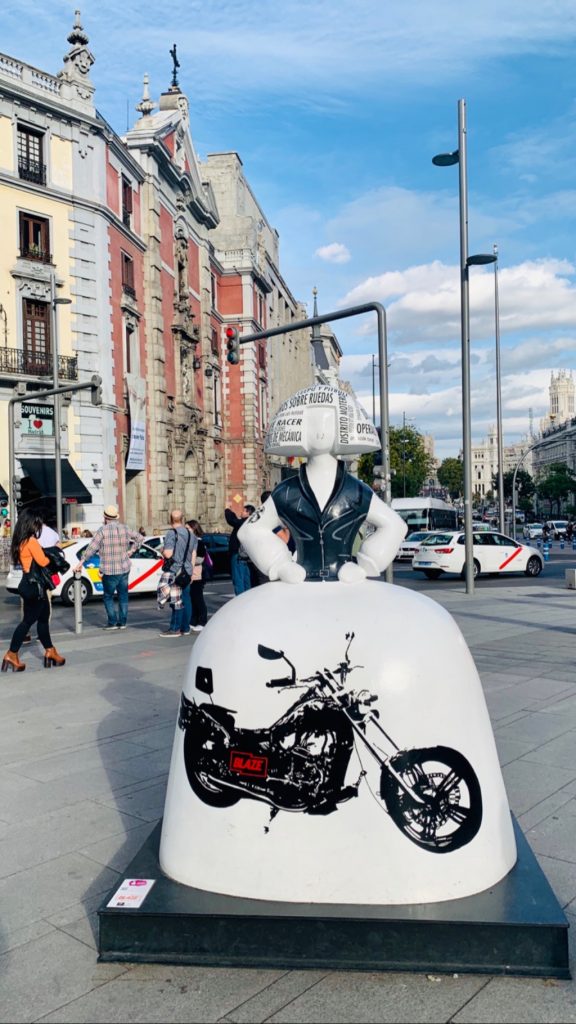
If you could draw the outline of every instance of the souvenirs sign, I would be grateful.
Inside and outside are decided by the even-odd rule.
[[[54,437],[54,409],[52,405],[47,405],[23,402],[21,405],[21,432],[23,436],[27,436]]]

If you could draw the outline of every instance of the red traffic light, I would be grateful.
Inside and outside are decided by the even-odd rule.
[[[227,354],[227,360],[232,364],[238,364],[239,360],[239,333],[237,328],[229,325],[225,330],[226,343],[228,351]]]

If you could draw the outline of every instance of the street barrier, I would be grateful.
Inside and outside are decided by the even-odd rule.
[[[544,559],[545,561],[549,561],[550,553],[550,543],[546,541],[543,545],[543,553]]]

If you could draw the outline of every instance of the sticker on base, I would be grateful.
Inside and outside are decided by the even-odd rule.
[[[156,879],[125,879],[112,898],[107,905],[108,908],[119,908],[136,909],[140,907],[155,884]]]

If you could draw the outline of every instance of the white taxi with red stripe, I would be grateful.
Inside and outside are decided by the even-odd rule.
[[[530,546],[521,544],[506,535],[491,530],[491,532],[474,532],[473,541],[474,575],[522,572],[527,576],[538,577],[543,570],[543,559],[538,550]],[[423,572],[426,577],[432,579],[438,578],[442,573],[453,573],[465,576],[465,536],[463,532],[439,531],[429,534],[423,541],[414,555],[412,562],[413,570]]]
[[[162,569],[163,560],[158,551],[143,543],[131,558],[129,581],[129,593],[156,592]],[[83,603],[91,597],[102,597],[103,589],[100,568],[99,556],[95,555],[84,564],[81,574],[81,594]],[[63,604],[72,605],[74,601],[74,577],[71,570],[65,574],[53,577],[57,584],[52,593],[52,597],[61,597]],[[89,539],[78,540],[63,544],[63,553],[71,567],[75,566],[89,544]],[[16,592],[21,576],[21,569],[11,566],[6,579],[6,587],[11,592]]]

